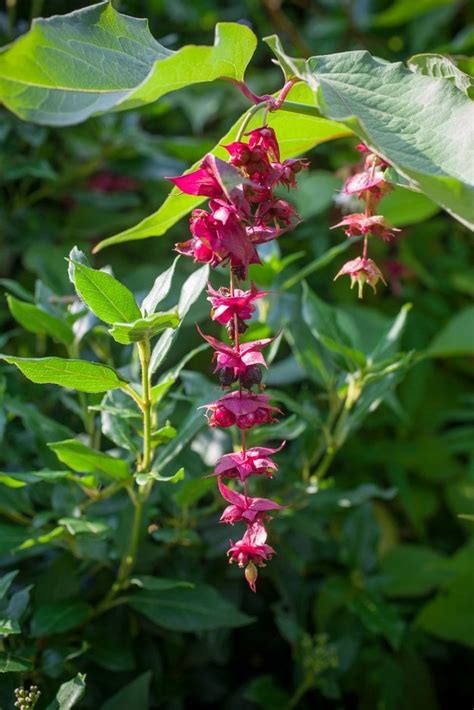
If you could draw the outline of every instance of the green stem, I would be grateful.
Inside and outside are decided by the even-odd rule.
[[[279,110],[305,115],[322,118],[321,112],[314,106],[299,103],[290,101],[284,101],[281,106]]]
[[[245,116],[239,129],[235,140],[238,142],[240,141],[248,125],[255,114],[259,111],[267,106],[267,102],[262,102],[251,107]]]
[[[151,416],[151,382],[149,369],[150,359],[150,344],[148,340],[144,340],[138,344],[138,348],[141,366],[142,376],[142,400],[143,422],[143,454],[140,469],[145,472],[150,468],[152,452],[151,431],[152,427]]]

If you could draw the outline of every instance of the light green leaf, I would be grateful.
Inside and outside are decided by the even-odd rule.
[[[120,374],[110,367],[97,363],[80,360],[72,360],[54,357],[41,358],[37,359],[31,358],[22,358],[0,354],[0,358],[11,364],[15,365],[32,382],[40,384],[53,384],[84,392],[93,393],[103,392],[114,389],[123,387],[127,382]]]
[[[139,676],[122,688],[104,703],[101,705],[100,710],[123,710],[133,708],[137,710],[143,708],[150,708],[149,698],[150,684],[152,676],[152,671],[147,671]]]
[[[75,286],[78,294],[94,314],[100,319],[109,324],[132,322],[141,318],[141,313],[131,291],[109,274],[103,271],[95,270],[77,262],[73,262],[74,267],[72,273]]]
[[[474,306],[468,306],[454,316],[434,339],[426,353],[429,357],[443,357],[472,356],[474,353]]]
[[[159,44],[149,32],[147,21],[118,13],[108,1],[63,16],[34,20],[31,31],[4,49],[0,57],[0,100],[12,111],[25,120],[48,125],[68,125],[81,122],[94,114],[134,107],[155,101],[167,93],[195,83],[207,82],[220,78],[241,80],[256,47],[256,37],[246,25],[234,23],[217,24],[214,46],[186,46],[175,52]]]
[[[251,623],[253,619],[240,611],[211,587],[206,585],[197,585],[191,589],[179,588],[155,592],[145,589],[133,595],[129,602],[130,606],[159,626],[170,630],[187,632],[239,627]]]
[[[129,467],[126,461],[109,456],[108,454],[91,449],[81,442],[73,439],[50,443],[49,447],[53,450],[60,461],[79,473],[101,473],[116,480],[122,480],[127,479],[130,475]]]
[[[31,633],[34,638],[65,632],[70,630],[84,622],[88,617],[90,609],[86,603],[80,600],[61,600],[39,607],[34,613],[31,622]]]
[[[47,710],[71,710],[83,696],[86,688],[85,680],[87,675],[79,673],[74,678],[61,685],[54,701],[48,706]]]
[[[268,115],[268,125],[274,128],[279,142],[282,159],[290,158],[304,153],[319,144],[336,138],[352,135],[351,129],[341,124],[318,116],[295,113],[289,118],[287,112],[277,111]],[[183,194],[178,188],[174,188],[157,211],[133,227],[100,242],[95,248],[96,252],[105,247],[128,241],[161,236],[181,218],[207,198]],[[247,116],[247,111],[218,142],[211,152],[221,159],[228,159],[228,153],[222,146],[235,140],[240,126]],[[289,97],[295,105],[310,106],[316,112],[314,96],[308,87],[302,84],[292,87]],[[258,127],[262,121],[261,113],[257,113],[248,124],[248,130]],[[187,172],[195,170],[199,163],[195,163]]]
[[[413,73],[399,62],[391,64],[371,56],[367,51],[353,51],[294,61],[297,76],[311,87],[317,99],[320,112],[329,119],[340,122],[351,128],[368,146],[385,159],[406,179],[413,188],[422,192],[467,226],[474,229],[474,173],[472,161],[460,160],[458,156],[469,156],[473,148],[472,126],[474,119],[474,104],[449,81]],[[269,39],[273,50],[281,62],[289,60],[274,37]],[[289,110],[299,110],[290,104]]]
[[[180,317],[176,311],[161,313],[154,313],[130,323],[115,323],[113,327],[109,330],[110,335],[118,342],[122,344],[126,344],[135,343],[145,339],[150,339],[168,328],[174,329],[180,324]]]
[[[138,485],[146,485],[150,480],[154,480],[162,482],[167,482],[176,483],[184,479],[185,472],[184,468],[180,468],[174,475],[170,476],[162,476],[154,471],[146,473],[141,473],[136,476],[136,481]]]
[[[4,636],[8,636],[12,635],[19,634],[21,631],[20,627],[17,621],[10,619],[4,618],[0,618],[0,635]]]
[[[171,266],[157,277],[151,290],[143,300],[141,306],[141,310],[144,316],[154,313],[158,304],[168,295],[174,274],[175,268],[179,257],[178,255]]]
[[[435,77],[446,79],[452,79],[455,86],[469,96],[469,91],[474,85],[474,78],[465,73],[459,69],[451,58],[438,54],[433,54],[425,53],[412,56],[407,62],[408,67],[413,71],[420,73],[427,76]]]
[[[25,486],[26,482],[13,477],[6,473],[0,473],[0,483],[10,488],[20,488]]]
[[[8,306],[11,313],[17,322],[30,332],[48,335],[62,343],[69,344],[73,341],[74,337],[72,329],[66,322],[55,316],[47,312],[35,305],[21,301],[11,295],[7,295]]]
[[[7,672],[23,673],[28,671],[32,669],[32,662],[28,659],[24,659],[17,656],[13,656],[8,653],[0,653],[0,673],[9,673]]]
[[[399,597],[407,597],[425,595],[437,587],[449,577],[449,560],[441,555],[431,548],[412,544],[403,544],[396,547],[383,558],[380,568],[380,576],[376,582],[376,589],[388,596]]]
[[[103,520],[97,519],[97,520],[90,518],[80,518],[64,517],[57,522],[64,527],[65,527],[69,534],[74,536],[75,535],[87,534],[99,536],[109,533],[111,529]]]

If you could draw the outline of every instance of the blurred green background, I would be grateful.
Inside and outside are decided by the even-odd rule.
[[[282,431],[292,442],[279,456],[280,472],[275,480],[262,483],[261,494],[286,500],[299,491],[305,503],[272,522],[272,544],[279,554],[262,573],[258,595],[253,596],[225,561],[225,533],[216,523],[218,509],[205,488],[190,496],[184,510],[174,489],[161,494],[166,525],[177,534],[162,538],[159,553],[144,550],[142,567],[152,561],[164,576],[180,575],[214,584],[258,621],[241,629],[185,635],[149,628],[139,633],[126,623],[117,642],[124,654],[87,660],[89,698],[81,708],[97,707],[119,687],[151,669],[153,676],[151,707],[302,708],[418,709],[471,707],[474,664],[474,423],[473,362],[460,345],[473,318],[458,326],[452,318],[469,308],[474,294],[473,235],[431,204],[393,197],[386,213],[402,231],[395,244],[376,243],[372,254],[387,275],[388,286],[360,304],[346,282],[332,280],[345,255],[307,276],[310,290],[354,319],[366,348],[407,301],[413,304],[401,349],[423,352],[441,332],[445,338],[436,355],[416,364],[382,406],[355,426],[333,462],[324,490],[315,494],[305,478],[304,462],[328,402],[305,354],[306,325],[296,326],[266,382],[285,393],[292,420]],[[5,111],[0,112],[0,277],[4,291],[41,290],[63,299],[71,293],[63,260],[74,243],[87,252],[100,240],[130,226],[158,208],[169,190],[165,175],[177,175],[206,153],[247,106],[244,98],[224,82],[183,90],[141,110],[94,118],[77,127],[53,129],[23,123]],[[290,55],[300,56],[363,49],[392,62],[424,51],[469,56],[474,46],[474,6],[468,2],[437,0],[277,1],[125,0],[113,2],[118,11],[149,19],[151,32],[171,50],[188,43],[211,44],[216,21],[228,20],[248,23],[259,37],[277,32]],[[349,167],[359,159],[352,139],[323,144],[310,153],[311,168],[292,197],[305,220],[294,233],[283,237],[254,276],[260,285],[278,290],[301,269],[344,240],[340,230],[328,231],[341,218],[337,195]],[[93,261],[97,268],[109,264],[131,289],[142,293],[173,259],[172,245],[187,238],[186,219],[161,238],[127,244],[101,252]],[[6,409],[0,420],[8,428],[0,453],[1,470],[32,470],[44,461],[45,424],[25,430],[21,413]],[[0,37],[3,45],[26,31],[33,17],[62,14],[94,3],[57,0],[8,1],[0,17]],[[38,388],[10,376],[3,382],[7,396],[34,399],[42,414],[78,428],[78,420],[53,389],[38,402]],[[11,319],[3,297],[0,303],[1,347],[19,355],[53,353],[54,347],[21,330]],[[266,94],[279,88],[282,76],[261,43],[246,78],[254,91]],[[300,287],[275,299],[268,317],[261,316],[258,333],[276,329],[289,314],[299,319]],[[205,454],[210,435],[202,432],[180,459],[194,480],[209,471]],[[206,318],[207,306],[201,298],[173,351],[174,362],[200,341],[191,323]],[[44,671],[46,681],[56,685],[74,666],[63,649]],[[0,489],[0,515],[8,519],[27,505],[18,492]],[[40,588],[54,557],[35,558],[33,574]],[[10,708],[12,684],[6,675],[0,681],[1,707]],[[209,353],[194,358],[192,368],[210,379]],[[178,269],[181,280],[193,270],[193,264],[181,258]],[[102,619],[95,630],[98,637],[111,633]],[[10,563],[6,552],[0,562],[6,569]]]

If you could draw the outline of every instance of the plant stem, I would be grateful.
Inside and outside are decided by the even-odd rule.
[[[140,470],[146,472],[150,466],[152,453],[151,432],[152,425],[151,418],[151,384],[149,368],[150,360],[150,344],[148,339],[138,343],[138,348],[141,366],[142,380],[142,400],[143,422],[143,455],[140,467]]]
[[[235,141],[240,141],[249,123],[255,114],[260,110],[266,107],[266,102],[262,102],[255,105],[250,108],[244,118],[238,132]]]

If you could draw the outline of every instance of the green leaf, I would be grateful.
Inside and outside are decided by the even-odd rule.
[[[88,393],[98,393],[123,387],[128,382],[121,375],[112,368],[102,364],[85,361],[50,357],[36,359],[32,358],[22,358],[0,354],[0,358],[11,364],[15,365],[32,382],[40,384],[53,384]]]
[[[209,278],[209,265],[204,266],[193,272],[185,281],[181,289],[177,310],[181,321],[179,325],[183,322],[190,308],[197,300],[206,286]],[[162,363],[177,337],[179,330],[179,328],[166,330],[153,348],[150,360],[150,370],[153,374]]]
[[[67,323],[45,311],[35,305],[21,301],[10,295],[7,295],[8,306],[11,313],[17,322],[30,332],[48,335],[66,345],[72,343],[74,336],[72,329]]]
[[[459,642],[474,649],[474,616],[472,612],[472,602],[474,595],[474,576],[472,570],[473,547],[466,545],[451,561],[454,576],[441,588],[436,597],[423,608],[417,617],[415,623],[425,630],[445,640]]]
[[[23,673],[31,670],[33,666],[32,662],[28,659],[24,659],[17,656],[13,656],[8,653],[0,653],[0,673],[6,673],[10,672],[19,673]]]
[[[185,472],[184,468],[180,468],[174,475],[168,476],[162,476],[156,472],[152,471],[147,473],[141,473],[136,476],[136,481],[138,485],[146,485],[150,480],[154,480],[163,482],[167,482],[176,483],[182,480],[185,476]]]
[[[474,353],[474,306],[468,306],[454,316],[434,339],[428,349],[426,353],[429,357],[445,357],[472,356]]]
[[[126,480],[130,475],[129,467],[126,461],[112,457],[107,454],[91,449],[81,442],[74,439],[70,439],[58,442],[50,443],[49,446],[55,453],[60,461],[79,473],[101,473],[115,480]]]
[[[86,534],[100,536],[109,533],[112,528],[101,519],[65,517],[58,520],[59,525],[64,526],[70,535],[79,535]]]
[[[103,321],[109,324],[132,322],[141,318],[141,313],[131,291],[109,274],[103,271],[99,271],[88,267],[78,262],[73,262],[73,279],[78,294],[94,314]]]
[[[310,86],[318,98],[318,107],[322,114],[331,120],[340,122],[351,128],[368,146],[385,159],[417,190],[421,191],[468,227],[474,229],[474,178],[470,160],[459,160],[460,155],[469,155],[472,150],[472,124],[474,120],[474,107],[471,100],[450,82],[414,73],[399,63],[391,64],[371,56],[367,51],[356,51],[312,57],[306,61],[289,59],[274,38],[268,38],[273,50],[280,61],[292,61],[298,77]]]
[[[8,487],[13,488],[20,488],[25,486],[26,484],[24,481],[14,478],[8,474],[4,473],[0,473],[0,483]]]
[[[162,577],[155,577],[148,575],[140,575],[132,578],[130,583],[142,589],[157,592],[178,588],[195,588],[193,583],[180,580],[174,580]]]
[[[0,600],[4,598],[7,593],[10,586],[17,574],[19,570],[14,570],[0,577]]]
[[[157,277],[151,290],[143,300],[141,306],[141,311],[145,316],[155,312],[157,306],[169,293],[175,269],[179,256],[176,258],[171,266]]]
[[[122,688],[104,703],[100,706],[100,710],[127,710],[133,708],[137,710],[142,708],[144,709],[149,707],[149,694],[152,675],[152,671],[147,671]]]
[[[351,129],[338,123],[313,115],[306,115],[295,113],[289,118],[287,113],[280,111],[268,114],[268,123],[275,131],[279,142],[282,159],[290,158],[299,155],[324,142],[353,134]],[[207,198],[183,194],[178,188],[174,188],[157,211],[133,227],[100,242],[94,249],[95,253],[107,246],[129,241],[161,236],[180,219]],[[235,140],[240,127],[247,116],[247,111],[218,142],[210,152],[223,160],[228,158],[227,152],[222,146]],[[288,96],[295,105],[310,106],[316,111],[313,94],[308,87],[301,84],[293,87]],[[262,119],[261,114],[257,113],[248,124],[248,130],[260,126]],[[200,161],[198,161],[185,172],[190,172],[196,169]]]
[[[240,611],[224,598],[212,587],[205,585],[197,585],[191,589],[180,588],[160,591],[155,593],[151,591],[143,590],[133,595],[129,602],[130,606],[159,626],[170,630],[188,632],[210,630],[222,628],[234,628],[251,623],[253,619]]]
[[[48,125],[68,125],[81,122],[94,114],[134,107],[153,102],[167,93],[189,85],[224,78],[242,80],[247,65],[255,50],[256,38],[246,25],[234,23],[221,23],[216,26],[215,46],[188,46],[174,52],[159,44],[149,32],[147,21],[130,17],[117,12],[107,1],[62,17],[34,20],[30,31],[4,50],[0,57],[0,100],[11,110],[25,120]]]
[[[447,79],[452,79],[455,86],[469,96],[470,90],[474,85],[474,78],[465,73],[459,69],[451,58],[438,54],[430,54],[426,53],[412,56],[407,62],[408,67],[413,71],[429,76]]]
[[[71,710],[83,696],[86,688],[85,680],[87,675],[79,673],[74,678],[61,685],[58,691],[55,699],[47,708],[47,710]]]
[[[353,598],[350,603],[351,611],[356,614],[365,627],[372,633],[383,636],[395,650],[399,648],[405,628],[405,624],[394,608],[381,599],[377,595],[362,591]]]
[[[394,548],[383,558],[380,568],[380,576],[375,583],[377,590],[388,596],[399,597],[407,597],[424,595],[431,592],[449,577],[449,561],[444,557],[431,548],[412,544],[403,544]]]
[[[403,24],[436,8],[452,4],[452,0],[419,0],[415,3],[410,0],[395,0],[388,8],[374,18],[374,27],[392,27]]]
[[[115,323],[113,327],[109,330],[110,335],[118,342],[122,344],[126,344],[135,343],[145,339],[150,339],[168,328],[174,329],[180,324],[180,317],[176,311],[161,313],[154,313],[130,323]]]
[[[90,609],[86,603],[80,600],[62,600],[39,607],[34,613],[31,622],[31,634],[35,638],[61,633],[68,631],[83,623],[88,617]]]
[[[387,219],[389,223],[396,227],[403,227],[422,222],[428,219],[439,212],[440,207],[423,194],[396,185],[393,190],[383,197],[376,212],[383,215]]]

